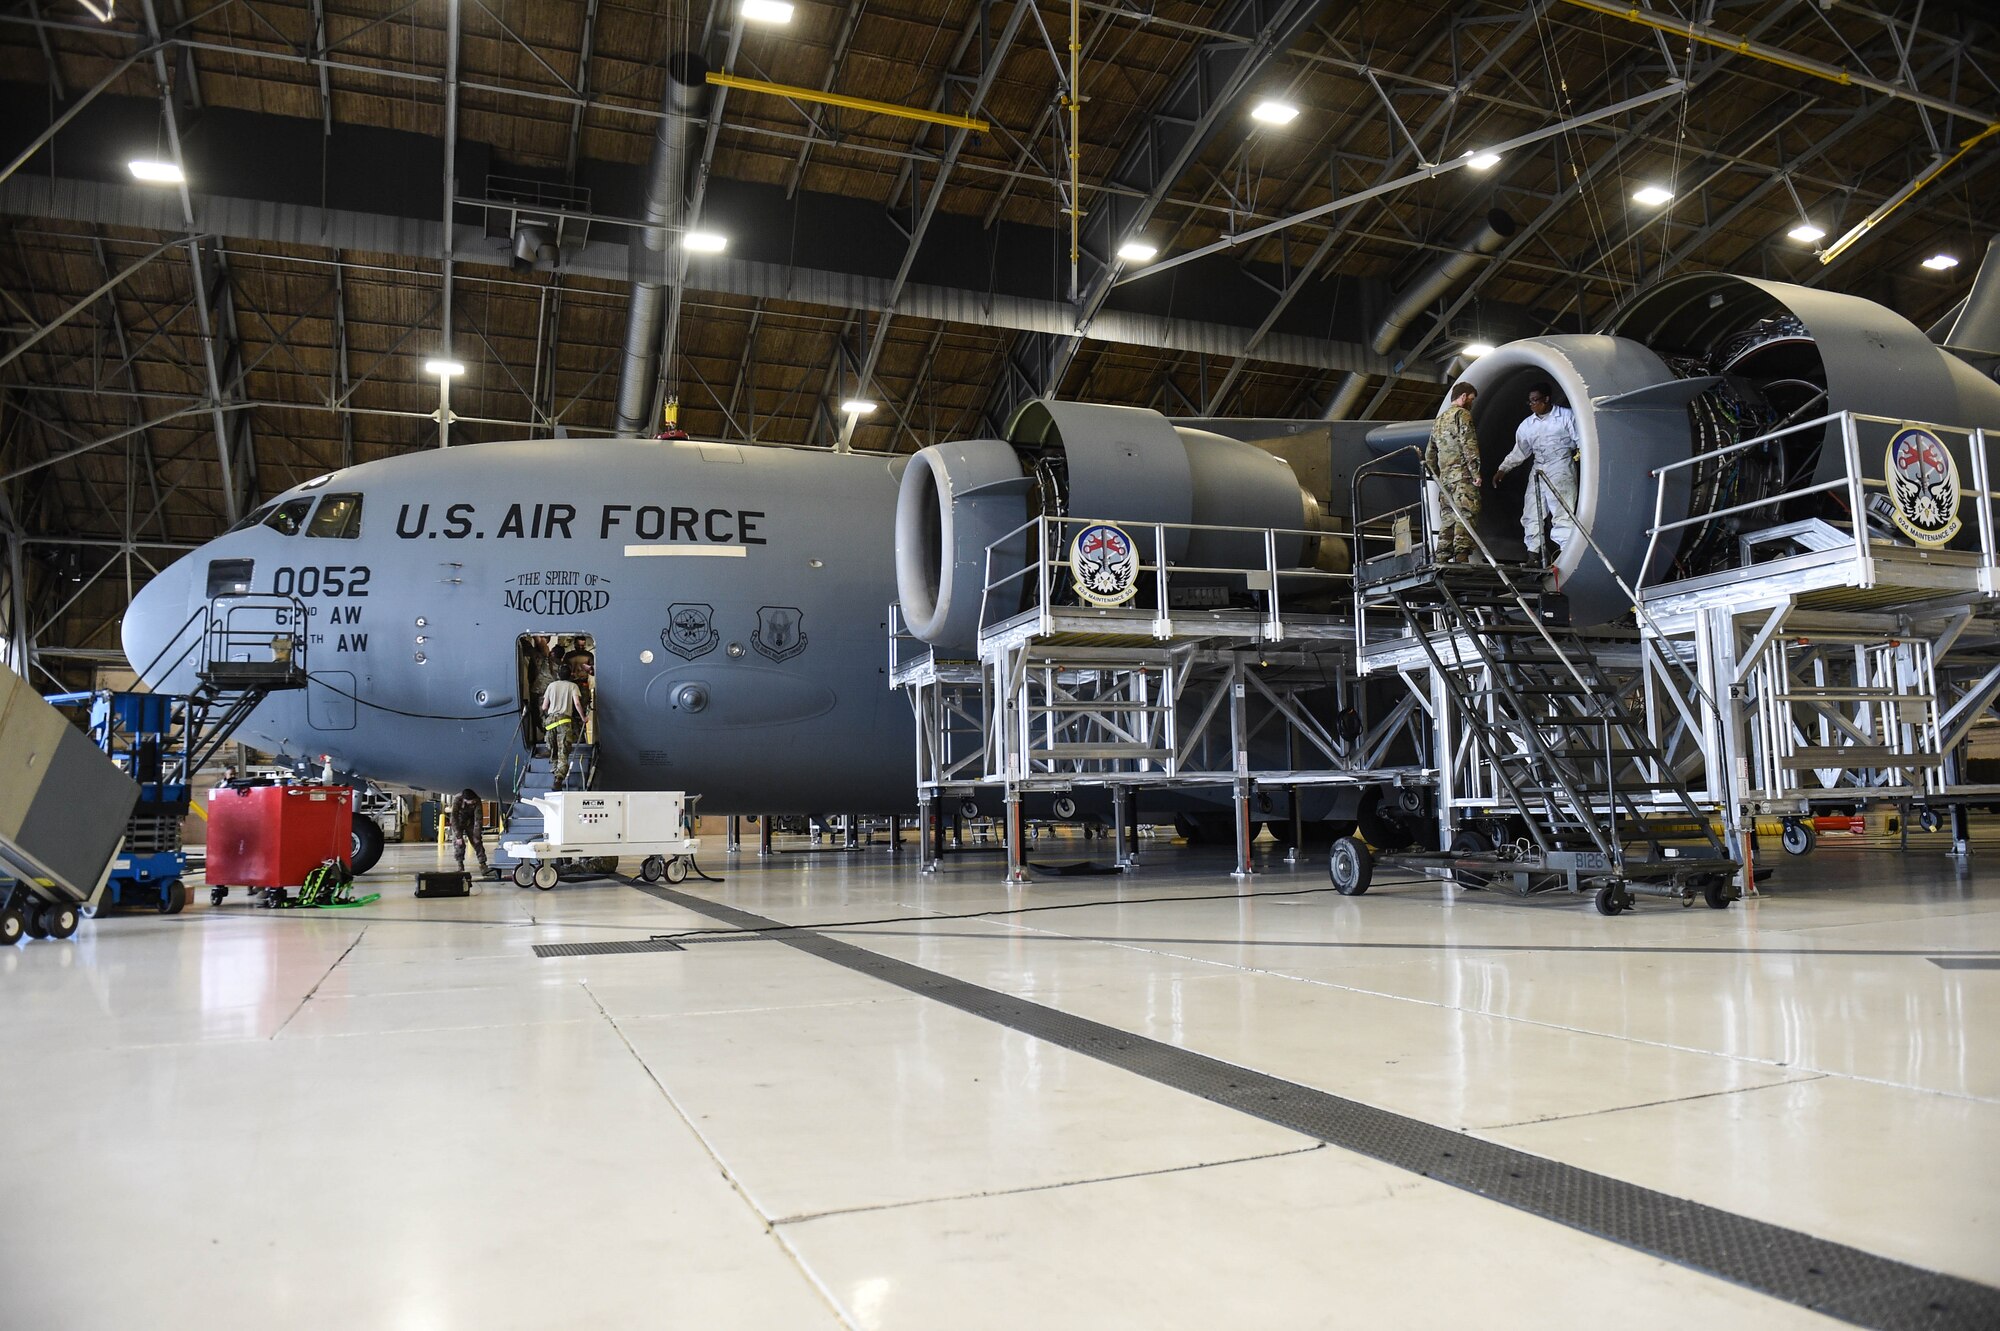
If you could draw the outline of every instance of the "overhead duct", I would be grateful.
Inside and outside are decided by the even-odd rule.
[[[1518,224],[1505,210],[1491,209],[1462,241],[1457,251],[1443,256],[1402,289],[1370,339],[1373,351],[1386,355],[1424,312],[1464,283],[1515,233]],[[1357,372],[1345,373],[1322,418],[1328,420],[1345,419],[1357,405],[1366,386],[1367,376]]]
[[[705,94],[707,65],[698,55],[683,51],[670,58],[663,117],[659,120],[641,215],[646,225],[637,229],[631,241],[633,281],[617,399],[617,433],[636,434],[649,425],[649,406],[657,370],[659,333],[666,303],[666,288],[674,229],[683,221],[686,172],[690,145],[700,121],[698,110]]]

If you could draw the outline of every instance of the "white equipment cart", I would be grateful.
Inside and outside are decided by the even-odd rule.
[[[700,839],[686,835],[686,792],[631,792],[556,791],[524,800],[541,811],[545,820],[542,840],[502,842],[505,851],[518,861],[512,875],[517,886],[550,890],[558,883],[561,869],[573,861],[616,863],[621,856],[643,855],[640,877],[646,881],[679,883],[688,876]]]

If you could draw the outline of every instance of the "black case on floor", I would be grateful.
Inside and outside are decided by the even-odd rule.
[[[471,875],[464,871],[425,871],[417,874],[415,895],[419,898],[464,897],[471,894]]]

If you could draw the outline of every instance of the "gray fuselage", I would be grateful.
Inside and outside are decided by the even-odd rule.
[[[280,495],[272,503],[360,494],[359,534],[344,538],[254,526],[226,534],[168,568],[135,599],[123,628],[127,655],[142,669],[209,598],[212,565],[248,559],[250,592],[297,596],[307,608],[308,689],[269,696],[238,734],[251,745],[298,755],[329,754],[340,769],[430,789],[497,789],[522,751],[521,634],[590,634],[594,641],[600,788],[700,791],[706,812],[888,811],[915,808],[913,726],[906,699],[887,688],[887,607],[894,594],[892,518],[903,459],[778,448],[641,440],[506,442],[417,453],[349,468]],[[192,663],[148,682],[162,691],[192,691]]]

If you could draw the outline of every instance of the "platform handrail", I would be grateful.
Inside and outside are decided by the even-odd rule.
[[[1993,491],[1987,432],[1983,427],[1956,426],[1842,410],[1792,423],[1736,443],[1666,463],[1649,471],[1656,484],[1654,514],[1645,555],[1639,571],[1639,586],[1646,586],[1663,536],[1720,519],[1845,489],[1849,511],[1845,522],[1829,520],[1834,527],[1848,526],[1856,560],[1869,557],[1871,537],[1867,505],[1868,490],[1888,488],[1888,478],[1867,476],[1860,454],[1860,424],[1923,428],[1941,436],[1963,438],[1970,457],[1972,485],[1955,485],[1958,497],[1972,500],[1981,561],[1989,567],[1996,566],[1996,526],[1992,503],[2000,496]],[[1676,475],[1779,440],[1832,425],[1837,428],[1843,473],[1832,479],[1786,489],[1750,501],[1671,520],[1665,519],[1667,486]]]
[[[1278,542],[1295,538],[1305,544],[1341,534],[1320,529],[1164,522],[1136,522],[1086,516],[1040,514],[1025,521],[985,546],[979,626],[981,634],[1022,611],[998,614],[993,607],[1003,592],[1034,577],[1033,603],[1026,608],[1037,614],[1041,632],[1052,632],[1056,571],[1066,564],[1067,531],[1102,524],[1119,526],[1140,543],[1137,573],[1149,576],[1155,605],[1150,609],[1155,637],[1172,636],[1170,593],[1175,580],[1191,576],[1242,580],[1246,589],[1264,593],[1264,626],[1267,637],[1283,637],[1280,580],[1342,582],[1352,575],[1307,565],[1279,564]],[[1262,558],[1225,564],[1178,562],[1165,557],[1170,533],[1217,533],[1257,539]],[[1032,532],[1032,555],[1017,567],[995,574],[996,556]],[[1145,538],[1150,538],[1151,558],[1144,551]]]

